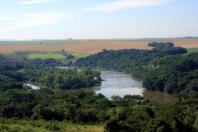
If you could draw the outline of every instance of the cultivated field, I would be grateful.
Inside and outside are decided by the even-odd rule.
[[[59,51],[63,50],[68,51],[80,53],[95,53],[100,51],[103,49],[111,49],[115,50],[122,49],[127,49],[131,48],[140,49],[146,49],[150,48],[146,45],[150,42],[155,41],[169,41],[174,42],[176,46],[180,46],[186,48],[198,48],[198,39],[144,39],[142,40],[76,40],[70,41],[72,40],[48,41],[29,41],[5,42],[0,42],[0,52],[3,53],[7,52],[24,51]]]

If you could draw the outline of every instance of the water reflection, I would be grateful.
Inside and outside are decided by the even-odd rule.
[[[95,91],[97,94],[100,93],[107,97],[107,98],[111,98],[113,96],[118,96],[122,97],[126,95],[139,95],[143,96],[143,91],[142,82],[136,80],[132,78],[131,77],[130,75],[118,72],[108,71],[102,71],[101,74],[101,78],[105,81],[102,81],[101,85],[97,87],[95,87]]]
[[[123,97],[126,95],[137,95],[144,96],[145,99],[148,100],[155,102],[166,103],[172,102],[177,100],[177,97],[174,96],[163,92],[156,92],[145,90],[143,87],[142,82],[134,79],[128,74],[120,73],[121,72],[107,71],[101,71],[101,77],[103,81],[102,82],[100,86],[94,87],[94,88],[95,93],[97,94],[101,93],[102,94],[106,97],[110,99],[113,96],[118,96]],[[94,90],[92,88],[82,88],[81,90],[90,91]],[[58,67],[56,68],[64,69],[68,69],[68,67]],[[77,91],[75,90],[66,90],[69,91]]]

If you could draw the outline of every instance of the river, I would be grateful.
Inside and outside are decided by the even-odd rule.
[[[143,96],[143,89],[142,82],[140,81],[138,81],[132,78],[130,75],[118,72],[108,71],[102,71],[101,73],[101,77],[103,81],[102,82],[100,86],[94,87],[95,91],[97,94],[100,93],[104,95],[105,96],[110,99],[113,96],[118,96],[122,97],[126,95],[138,95]]]
[[[111,71],[102,71],[101,74],[102,82],[100,86],[94,87],[95,93],[99,94],[100,93],[102,94],[109,99],[111,99],[112,96],[118,96],[123,97],[126,95],[139,95],[144,97],[146,99],[144,100],[149,100],[153,102],[163,103],[167,103],[175,101],[177,101],[177,97],[166,93],[164,92],[156,92],[145,90],[141,81],[136,80],[129,75],[124,73]]]
[[[174,96],[171,95],[163,92],[154,92],[145,90],[141,81],[135,80],[131,75],[119,72],[111,71],[101,71],[101,77],[103,81],[102,80],[101,85],[92,88],[90,88],[94,90],[96,94],[102,93],[100,94],[102,94],[109,99],[111,99],[112,96],[118,96],[123,97],[126,95],[138,95],[143,96],[147,101],[147,99],[151,101],[163,103],[165,102],[166,103],[171,102],[177,100]],[[25,84],[25,86],[27,86],[35,90],[40,89],[40,88],[31,84]]]

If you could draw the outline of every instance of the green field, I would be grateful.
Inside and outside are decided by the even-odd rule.
[[[83,125],[75,124],[67,122],[50,121],[38,120],[26,120],[8,119],[0,119],[0,131],[3,132],[103,132],[104,130],[104,129],[103,125]]]
[[[32,59],[30,60],[37,59],[54,59],[59,60],[66,59],[68,55],[71,55],[75,58],[73,59],[77,59],[85,57],[91,54],[82,53],[78,52],[67,52],[63,53],[57,52],[6,52],[4,53],[0,53],[0,55],[3,55],[9,57],[16,57],[20,58],[21,56],[23,59],[24,55],[27,59]]]
[[[188,53],[193,53],[198,52],[198,48],[188,48],[187,51],[188,49]]]
[[[71,52],[70,54],[74,56],[74,57],[78,59],[81,58],[91,55],[89,54],[77,52]]]
[[[67,58],[62,54],[58,53],[31,53],[29,54],[28,55],[28,59],[59,59],[59,60]]]

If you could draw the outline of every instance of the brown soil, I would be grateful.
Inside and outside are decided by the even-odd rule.
[[[25,44],[5,45],[0,45],[0,52],[6,52],[25,51],[60,51],[63,49],[66,51],[80,52],[83,53],[95,53],[100,51],[103,49],[111,49],[115,50],[124,49],[128,49],[132,48],[139,49],[146,49],[150,48],[146,45],[152,40],[81,40],[77,41],[73,41],[67,42],[66,40],[64,44],[55,44],[57,43],[51,44]],[[198,39],[179,39],[175,40],[171,39],[173,40],[168,40],[174,42],[176,46],[180,46],[186,48],[198,48]]]

